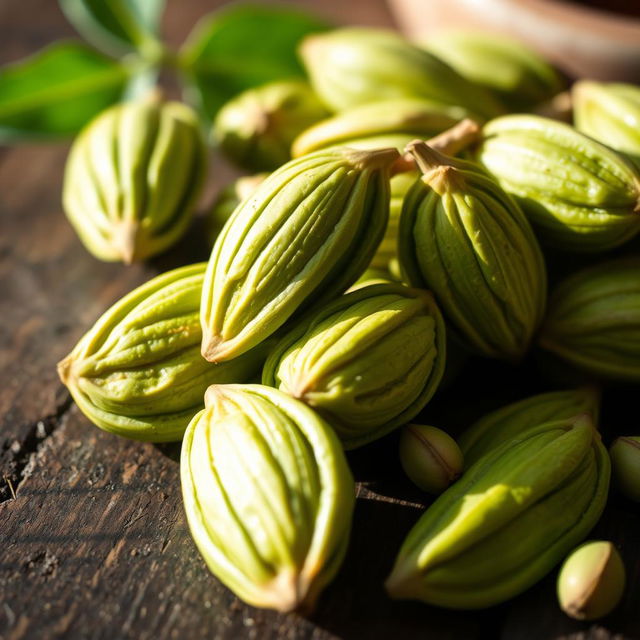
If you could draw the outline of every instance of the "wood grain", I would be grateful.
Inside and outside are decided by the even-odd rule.
[[[81,415],[56,377],[55,364],[113,301],[158,272],[207,257],[200,220],[178,247],[148,264],[129,268],[97,262],[82,248],[59,207],[61,183],[67,145],[0,149],[0,640],[55,638],[253,639],[406,638],[639,638],[640,514],[627,502],[615,497],[595,534],[615,541],[623,554],[632,583],[619,610],[600,624],[580,624],[560,614],[554,598],[554,575],[510,603],[484,612],[454,613],[414,603],[391,602],[381,587],[400,543],[426,502],[403,478],[396,459],[394,435],[349,457],[359,484],[355,521],[348,557],[335,583],[328,588],[315,615],[309,619],[260,611],[242,604],[208,572],[189,536],[181,504],[177,461],[180,445],[160,446],[131,442],[97,430]],[[462,387],[470,390],[460,402],[459,385],[443,392],[424,419],[456,429],[486,409],[531,392],[531,376],[497,365],[470,363],[462,374]],[[23,0],[0,3],[0,63],[15,60],[72,31],[52,0]],[[319,10],[338,23],[391,24],[383,1],[325,2]],[[164,27],[169,41],[180,43],[196,19],[220,2],[170,0]],[[625,430],[635,391],[626,389],[612,395],[611,434]],[[233,171],[216,160],[213,164],[203,209]],[[296,4],[316,8],[310,0]],[[485,384],[474,385],[479,373]]]

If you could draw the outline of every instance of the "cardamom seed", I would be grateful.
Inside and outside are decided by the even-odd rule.
[[[610,448],[610,454],[613,474],[617,487],[621,493],[631,500],[640,503],[640,436],[624,436],[616,438]]]
[[[435,427],[423,425],[410,424],[403,428],[399,445],[399,451],[401,463],[404,470],[413,483],[426,492],[439,495],[461,475],[463,467],[463,456],[456,442],[445,432]]]
[[[613,544],[608,541],[590,541],[580,546],[569,555],[563,564],[558,577],[557,586],[558,600],[563,611],[571,617],[580,620],[594,620],[605,616],[617,606],[622,598],[626,580],[625,569],[619,554]]]

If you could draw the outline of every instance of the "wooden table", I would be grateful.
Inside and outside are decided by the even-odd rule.
[[[398,467],[394,437],[350,456],[359,486],[354,528],[348,557],[336,581],[328,588],[311,620],[254,609],[241,603],[208,572],[189,535],[181,504],[177,459],[180,445],[158,446],[127,441],[94,428],[73,403],[56,375],[55,365],[108,306],[129,290],[161,271],[207,257],[200,220],[179,247],[145,265],[129,267],[98,262],[84,250],[61,211],[60,194],[66,144],[0,149],[0,542],[0,639],[83,638],[213,639],[326,638],[640,638],[640,514],[629,502],[614,497],[594,535],[614,540],[623,553],[632,582],[621,607],[601,624],[582,624],[565,617],[556,606],[553,575],[508,604],[484,612],[450,612],[414,603],[391,602],[381,587],[400,543],[426,502],[403,477]],[[5,0],[0,3],[0,63],[19,59],[56,39],[74,35],[52,0]],[[482,379],[491,381],[493,394],[474,383],[475,369],[468,366],[462,378],[469,386],[462,402],[457,388],[442,393],[427,418],[438,424],[461,424],[463,407],[475,413],[533,391],[526,379],[499,365],[482,363]],[[322,12],[337,22],[383,25],[392,23],[382,1],[323,1]],[[195,0],[170,1],[165,23],[169,41],[178,44],[198,17],[219,3]],[[202,211],[231,172],[217,161],[213,168]],[[618,431],[638,431],[637,411],[631,402]]]

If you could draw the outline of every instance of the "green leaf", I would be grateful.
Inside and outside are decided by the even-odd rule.
[[[316,17],[292,8],[251,4],[240,4],[205,16],[196,27],[180,53],[180,63],[190,82],[190,89],[196,94],[201,107],[210,119],[224,103],[241,91],[256,85],[283,78],[304,76],[304,71],[296,55],[296,49],[301,38],[310,33],[326,30],[330,25]]]
[[[160,19],[166,0],[59,0],[61,8],[69,20],[80,34],[89,42],[107,54],[121,56],[132,51],[138,51],[144,58],[155,59],[163,55],[163,46],[157,37]]]
[[[75,133],[96,114],[120,98],[129,78],[129,71],[120,64],[105,57],[84,45],[70,42],[53,45],[20,62],[0,69],[0,141],[5,142],[28,138],[67,136]]]

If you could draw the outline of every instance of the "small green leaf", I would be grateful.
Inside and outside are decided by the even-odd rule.
[[[60,5],[67,18],[84,38],[105,53],[116,56],[121,56],[132,51],[137,51],[145,58],[156,59],[162,55],[163,46],[157,37],[160,19],[166,0],[59,0]]]
[[[105,57],[84,45],[71,42],[55,44],[18,63],[0,69],[0,142],[7,142],[27,138],[66,136],[76,133],[82,126],[103,109],[119,99],[128,81],[129,73],[124,66]]]
[[[318,18],[296,9],[252,4],[243,4],[234,6],[204,17],[194,30],[180,53],[180,62],[190,84],[190,89],[196,93],[201,107],[208,117],[212,117],[223,104],[242,90],[277,79],[305,76],[296,54],[296,48],[301,38],[310,33],[326,30],[330,26]]]

